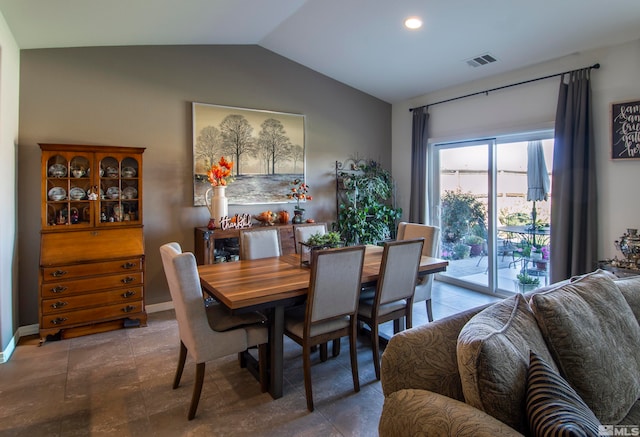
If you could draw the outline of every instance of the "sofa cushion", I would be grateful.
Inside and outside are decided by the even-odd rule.
[[[555,362],[564,378],[573,387],[602,423],[616,424],[626,416],[632,406],[640,396],[640,327],[616,283],[609,277],[597,271],[559,288],[531,296],[531,306]]]
[[[640,275],[634,276],[617,279],[614,281],[620,290],[635,316],[639,324],[640,322]]]
[[[600,423],[591,410],[565,380],[547,363],[536,354],[531,352],[529,369],[527,375],[527,400],[526,407],[530,430],[535,435],[553,436],[568,435],[598,435]]]
[[[529,363],[529,354],[531,349],[549,362],[553,362],[534,317],[523,295],[516,295],[493,305],[474,316],[462,329],[458,337],[457,352],[458,366],[462,383],[463,392],[467,403],[493,416],[522,433],[526,432],[528,426],[525,412],[526,376]]]

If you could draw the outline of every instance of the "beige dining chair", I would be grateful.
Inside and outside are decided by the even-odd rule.
[[[400,321],[404,318],[407,330],[412,327],[412,313],[413,299],[423,247],[424,238],[408,240],[399,240],[385,243],[383,251],[379,277],[377,283],[374,298],[360,298],[358,313],[358,320],[368,325],[371,330],[371,338],[374,366],[376,378],[380,381],[379,332],[378,325],[393,320],[395,334],[402,329]]]
[[[295,226],[294,237],[295,252],[299,254],[299,243],[307,241],[311,236],[316,234],[325,235],[327,231],[326,224],[316,224],[312,225]]]
[[[282,252],[278,228],[250,228],[241,230],[239,234],[240,258],[245,260],[281,256]]]
[[[360,391],[358,372],[356,342],[358,301],[365,250],[364,245],[339,248],[313,251],[310,266],[311,272],[306,304],[286,311],[284,329],[286,335],[302,346],[305,389],[308,411],[314,411],[311,376],[311,347],[349,336],[350,355],[354,392]]]
[[[422,255],[432,257],[437,257],[440,234],[440,229],[439,227],[422,224],[404,222],[400,222],[398,226],[397,237],[398,240],[404,240],[424,237],[424,243],[422,251]],[[414,296],[414,303],[425,301],[427,316],[429,322],[433,321],[432,304],[433,273],[425,276],[419,276]]]
[[[266,317],[257,312],[239,315],[231,315],[217,303],[205,306],[195,258],[193,254],[188,252],[183,253],[179,244],[174,242],[162,245],[160,251],[164,269],[175,311],[180,339],[180,350],[177,368],[172,389],[178,388],[188,352],[196,364],[196,377],[188,417],[189,421],[195,417],[205,376],[205,363],[218,358],[245,351],[250,347],[258,346],[258,360],[260,384],[262,392],[267,391],[267,353],[268,329],[265,324]]]

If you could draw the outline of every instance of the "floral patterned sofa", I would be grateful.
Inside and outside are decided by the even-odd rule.
[[[598,435],[601,425],[640,425],[640,276],[619,279],[607,272],[599,271],[543,288],[527,295],[516,295],[494,304],[471,310],[399,333],[391,339],[382,357],[382,384],[385,400],[379,426],[379,436],[517,436],[559,432],[563,426],[577,427],[587,435]],[[537,364],[544,364],[543,378],[533,372],[534,356]]]

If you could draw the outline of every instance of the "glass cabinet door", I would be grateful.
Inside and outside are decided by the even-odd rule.
[[[110,155],[99,155],[97,160],[99,168],[99,178],[98,221],[99,225],[108,226],[112,224],[138,224],[142,222],[139,193],[141,189],[141,166],[138,160],[134,157],[116,154]]]
[[[45,173],[43,179],[46,183],[46,200],[43,204],[45,210],[42,215],[43,221],[43,229],[55,226],[70,225],[75,228],[92,226],[92,218],[91,203],[89,199],[89,191],[91,187],[91,155],[85,155],[67,152],[52,152],[45,155],[46,163],[43,170]]]

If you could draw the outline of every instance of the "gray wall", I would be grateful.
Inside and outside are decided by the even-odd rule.
[[[179,241],[185,250],[193,250],[193,227],[206,225],[208,218],[206,207],[192,207],[192,135],[191,102],[197,102],[302,114],[306,115],[306,155],[307,177],[314,199],[306,206],[307,214],[319,221],[333,222],[335,214],[334,162],[355,155],[379,160],[387,168],[391,169],[391,106],[386,103],[326,77],[257,46],[148,46],[26,50],[21,51],[19,157],[19,274],[20,326],[38,323],[37,287],[40,219],[40,142],[63,142],[147,147],[144,157],[144,229],[147,259],[146,304],[162,303],[170,299],[159,256],[159,245],[169,241]],[[266,206],[238,207],[231,205],[229,212],[261,212]],[[86,249],[100,251],[99,246]]]

